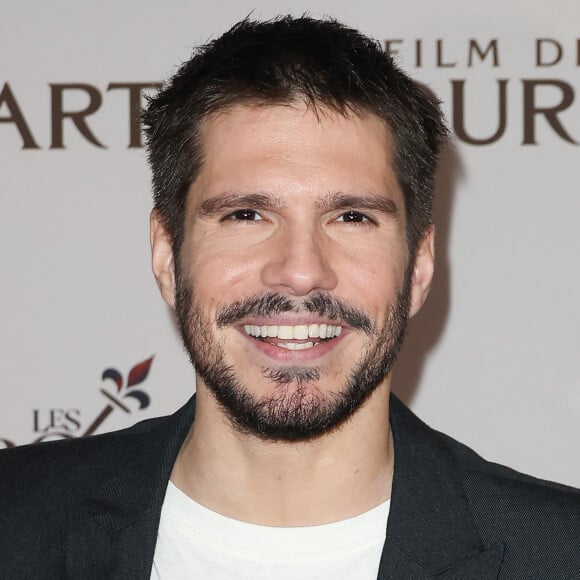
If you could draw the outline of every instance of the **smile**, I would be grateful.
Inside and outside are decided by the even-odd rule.
[[[252,325],[248,324],[243,326],[246,334],[254,338],[263,340],[270,339],[266,341],[279,347],[294,351],[310,349],[324,340],[328,340],[340,336],[342,331],[342,327],[338,325],[316,324],[286,325]],[[277,339],[285,341],[303,341],[301,342],[280,342],[271,339]],[[308,340],[309,338],[318,340]]]

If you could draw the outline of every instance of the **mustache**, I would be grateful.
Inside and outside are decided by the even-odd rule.
[[[257,294],[223,307],[218,310],[216,318],[216,325],[220,328],[234,324],[248,317],[267,317],[289,312],[297,313],[306,312],[324,317],[334,322],[341,322],[355,329],[371,335],[374,329],[374,324],[371,318],[363,311],[345,301],[321,292],[311,294],[306,300],[296,301],[290,297],[275,293],[269,293]]]

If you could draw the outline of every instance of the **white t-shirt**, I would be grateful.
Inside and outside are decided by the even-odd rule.
[[[298,580],[327,580],[331,578],[338,580],[376,580],[380,558],[385,538],[390,502],[386,502],[358,516],[330,524],[304,527],[271,527],[252,524],[229,518],[205,508],[187,496],[173,484],[169,482],[162,510],[151,580]]]

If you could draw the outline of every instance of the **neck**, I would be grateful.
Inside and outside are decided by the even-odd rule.
[[[317,525],[345,519],[360,514],[385,501],[390,497],[394,461],[393,446],[388,423],[388,406],[389,382],[387,378],[375,391],[364,405],[341,427],[310,442],[293,443],[264,441],[252,435],[242,434],[233,427],[204,385],[198,383],[195,421],[175,464],[171,479],[185,493],[206,507],[229,517],[257,524],[273,526],[300,526]]]

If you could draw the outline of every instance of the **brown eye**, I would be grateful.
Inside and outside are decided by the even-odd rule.
[[[230,214],[225,218],[230,220],[245,221],[258,221],[263,219],[257,211],[249,209],[241,209],[243,210],[238,210]]]
[[[337,221],[348,223],[359,223],[370,222],[369,218],[365,215],[359,212],[355,211],[348,211],[338,216]]]

